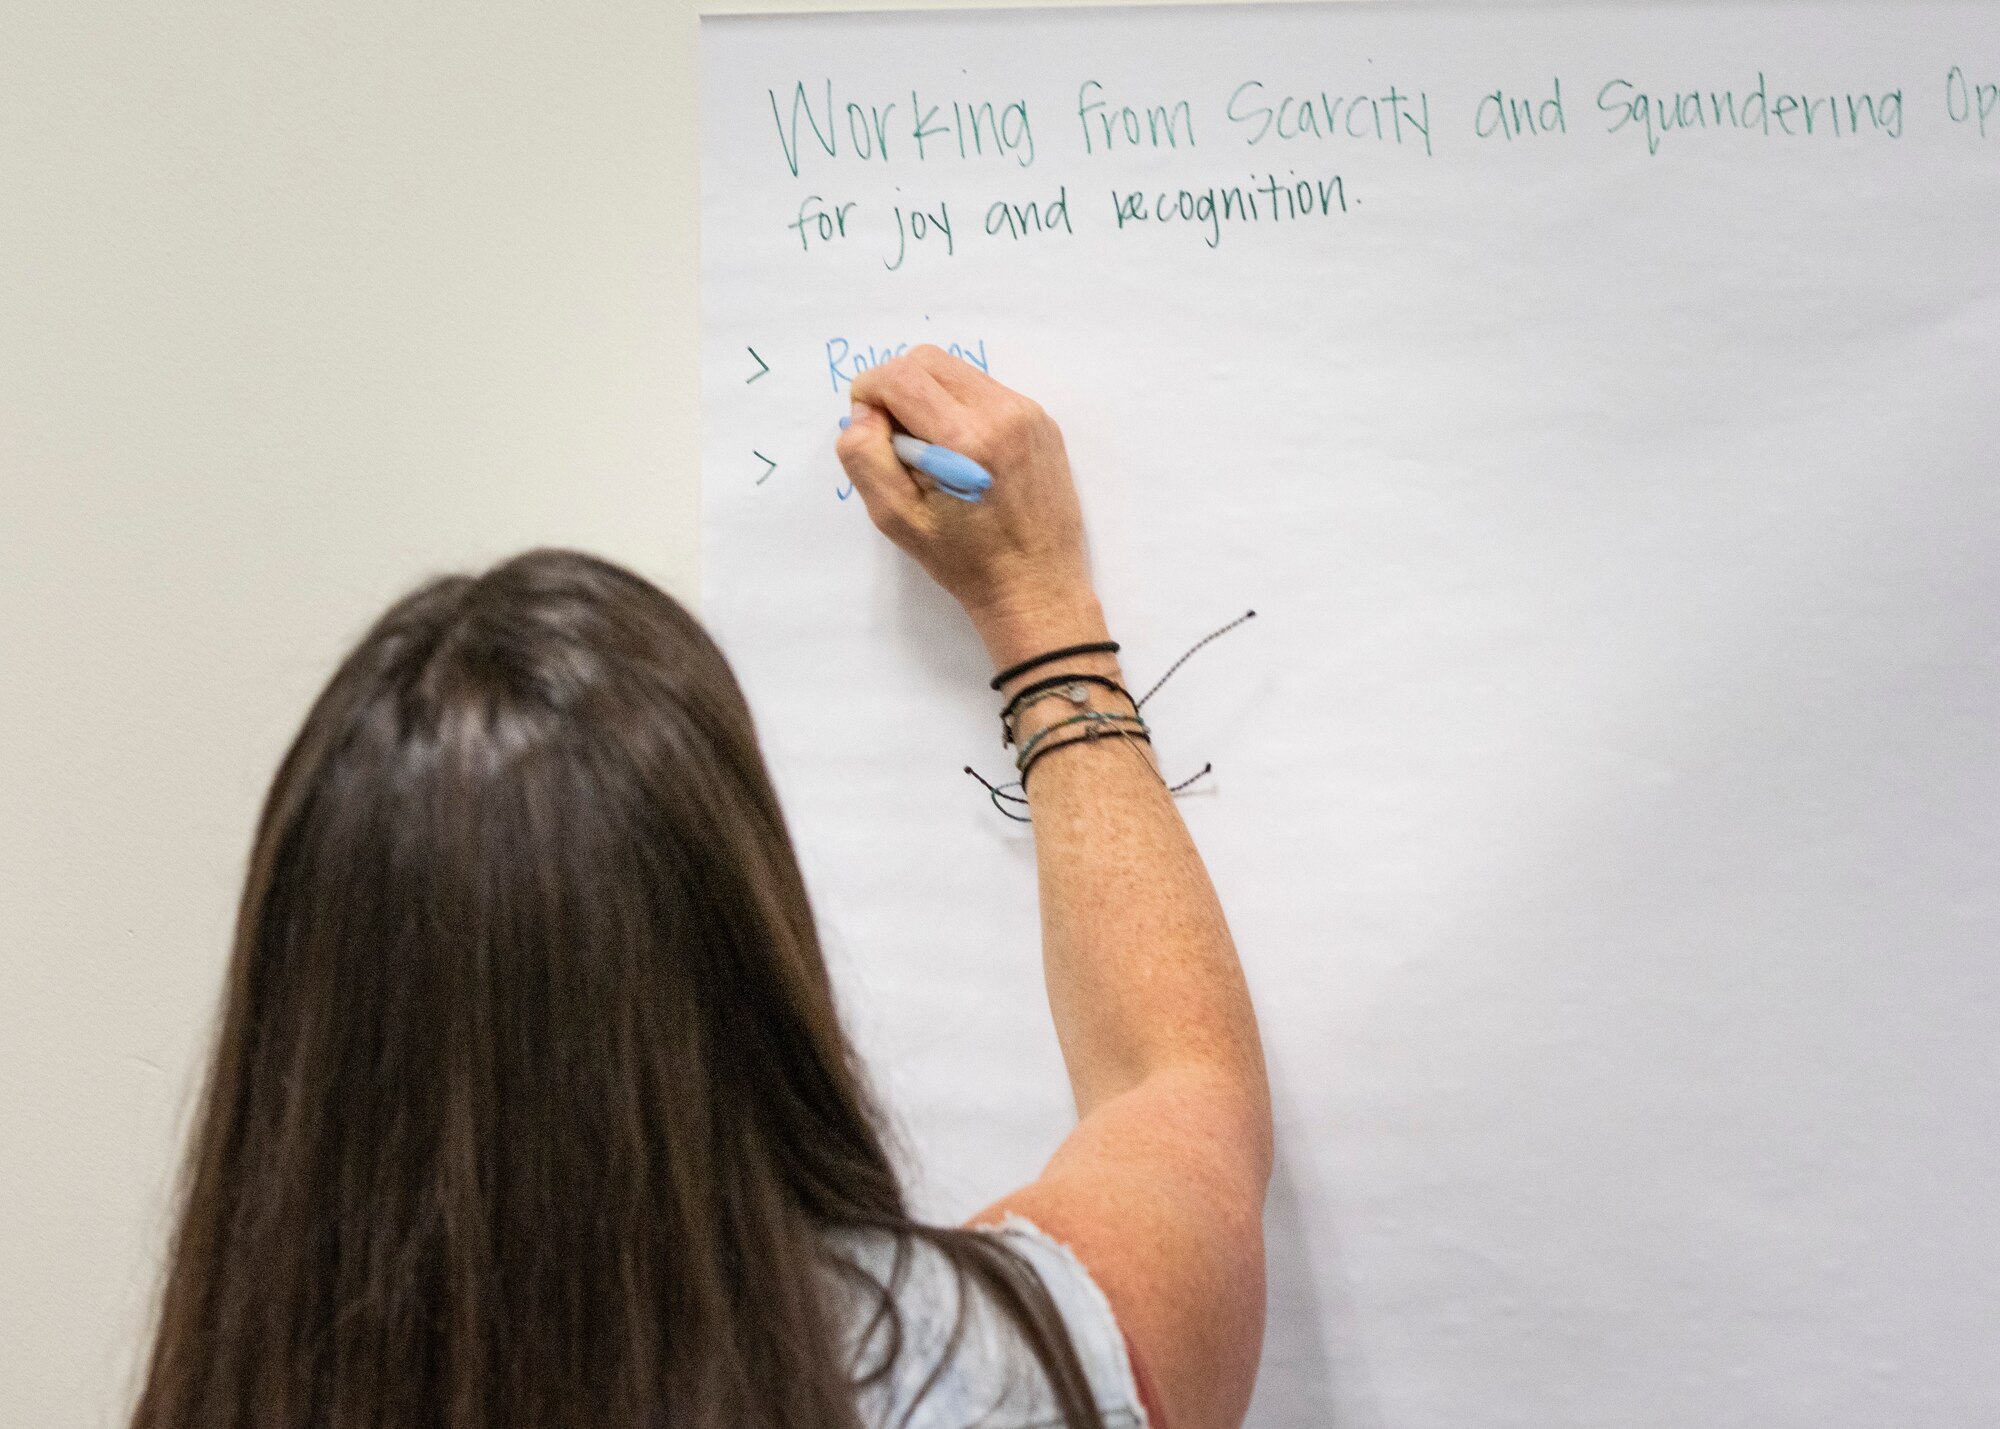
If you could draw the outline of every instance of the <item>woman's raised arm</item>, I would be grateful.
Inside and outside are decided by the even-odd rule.
[[[1149,1379],[1166,1429],[1227,1429],[1241,1422],[1257,1365],[1265,1307],[1261,1211],[1273,1153],[1268,1090],[1255,1017],[1227,925],[1201,859],[1132,721],[1130,700],[1093,681],[1025,700],[1015,718],[1015,746],[1034,755],[1026,790],[1035,832],[1048,995],[1080,1119],[1038,1179],[980,1214],[983,1222],[1015,1210],[1071,1245],[1103,1287]],[[1060,648],[1106,642],[1109,631],[1089,577],[1080,512],[1059,430],[1037,405],[935,348],[921,348],[856,377],[853,421],[840,440],[840,457],[876,524],[962,603],[999,671]],[[931,489],[897,460],[888,438],[896,427],[971,456],[994,474],[992,491],[976,505]],[[1087,674],[1122,685],[1114,656],[1095,652],[1041,666],[1007,682],[1001,700],[1057,674]]]

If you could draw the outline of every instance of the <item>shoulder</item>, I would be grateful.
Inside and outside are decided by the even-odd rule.
[[[1107,1429],[1118,1429],[1121,1423],[1144,1425],[1146,1419],[1127,1342],[1106,1296],[1072,1249],[1018,1214],[1009,1213],[999,1224],[981,1230],[997,1238],[1025,1260],[1048,1290],[1064,1322],[1101,1407],[1106,1407]],[[1129,1419],[1114,1419],[1107,1406],[1115,1404],[1128,1410]]]
[[[926,1241],[874,1232],[840,1232],[832,1245],[843,1268],[833,1300],[857,1381],[861,1422],[870,1429],[906,1422],[910,1429],[952,1429],[976,1423],[987,1429],[1049,1429],[1058,1422],[1056,1402],[1025,1340],[1003,1310],[940,1249]],[[978,1231],[1020,1258],[1046,1289],[1071,1339],[1107,1429],[1144,1429],[1147,1424],[1126,1343],[1105,1296],[1073,1252],[1019,1215]]]

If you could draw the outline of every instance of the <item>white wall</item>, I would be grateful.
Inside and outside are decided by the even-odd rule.
[[[249,829],[273,764],[335,659],[391,598],[427,573],[475,567],[533,543],[585,546],[629,563],[691,600],[696,588],[695,7],[679,0],[582,6],[337,4],[292,7],[196,0],[148,8],[68,0],[9,0],[0,13],[0,1002],[0,1424],[55,1429],[116,1423],[127,1407],[162,1248],[173,1164],[209,1031]]]

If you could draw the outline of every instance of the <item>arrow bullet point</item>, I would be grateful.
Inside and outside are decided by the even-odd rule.
[[[759,371],[744,380],[746,384],[755,382],[770,370],[768,364],[751,348],[746,347],[746,350],[757,363]]]
[[[772,473],[775,469],[776,463],[765,455],[753,449],[752,454],[765,464],[766,468],[763,474],[756,478],[755,484],[762,484]]]

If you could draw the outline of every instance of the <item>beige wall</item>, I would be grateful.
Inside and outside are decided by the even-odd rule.
[[[0,12],[0,999],[0,1424],[55,1429],[115,1423],[126,1407],[161,1252],[171,1168],[207,1037],[248,833],[269,771],[332,662],[388,600],[420,578],[541,543],[578,544],[626,560],[690,599],[696,590],[695,6],[679,3],[275,6],[191,0],[150,10],[79,0],[12,0]]]

